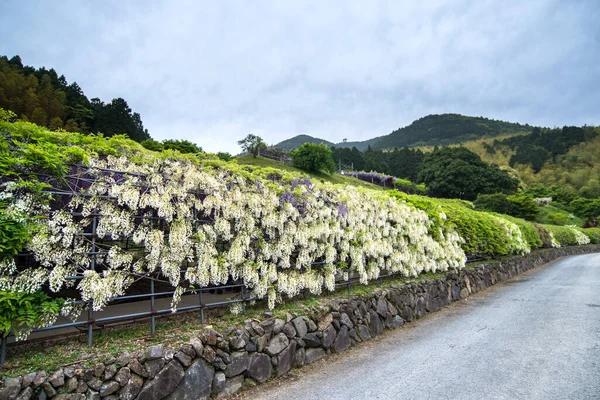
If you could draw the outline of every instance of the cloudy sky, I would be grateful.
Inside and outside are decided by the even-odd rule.
[[[50,1],[2,0],[0,6],[0,55],[20,55],[25,65],[51,67],[80,84],[87,96],[109,101],[116,96],[125,98],[133,110],[138,112],[154,139],[182,138],[194,141],[209,151],[240,151],[235,142],[249,133],[261,135],[270,145],[298,134],[307,134],[333,141],[362,140],[388,133],[427,114],[453,112],[545,126],[600,124],[600,3],[596,0],[463,1],[459,0],[379,1],[231,1]]]

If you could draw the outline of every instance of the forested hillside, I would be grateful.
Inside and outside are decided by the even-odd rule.
[[[494,137],[509,133],[530,132],[532,128],[529,124],[525,125],[479,117],[464,116],[459,114],[436,114],[426,116],[415,121],[406,127],[400,128],[387,135],[374,138],[364,141],[343,142],[332,145],[338,148],[350,148],[355,147],[359,150],[363,151],[369,148],[376,149],[392,149],[396,147],[434,145],[446,145],[458,143],[483,137]],[[331,144],[325,140],[305,135],[300,135],[282,142],[275,146],[288,150],[295,148],[306,142]]]
[[[126,134],[132,139],[139,142],[150,138],[148,131],[144,128],[140,114],[133,112],[125,100],[121,98],[116,98],[106,104],[98,98],[88,99],[79,85],[75,82],[69,83],[64,75],[59,75],[54,69],[38,68],[23,65],[20,56],[15,56],[10,59],[6,56],[0,56],[0,107],[15,113],[19,119],[36,123],[54,130],[63,129],[70,132],[93,133],[100,132],[107,136],[118,134]]]
[[[531,134],[516,136],[500,140],[484,140],[464,143],[464,146],[475,152],[486,162],[492,162],[504,167],[513,169],[526,186],[533,187],[541,185],[549,187],[555,184],[586,198],[600,197],[600,128],[585,126],[583,127],[564,127],[560,129],[540,129],[534,128]]]

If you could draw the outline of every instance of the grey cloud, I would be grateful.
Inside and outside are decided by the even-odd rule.
[[[271,144],[302,132],[334,141],[365,139],[387,133],[429,113],[455,112],[548,126],[571,124],[599,124],[596,106],[600,101],[599,7],[595,1],[483,1],[337,2],[309,1],[287,2],[257,1],[156,1],[144,3],[104,2],[100,3],[11,1],[3,5],[0,21],[3,53],[20,55],[28,65],[53,67],[79,83],[89,97],[124,97],[140,115],[154,138],[185,138],[196,142],[208,150],[238,152],[236,141],[251,132],[261,135]]]

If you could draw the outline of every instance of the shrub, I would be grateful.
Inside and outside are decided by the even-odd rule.
[[[542,246],[545,248],[556,248],[560,247],[560,243],[555,239],[553,235],[544,225],[534,223],[532,224],[538,233],[540,238],[542,242]]]
[[[581,229],[581,233],[582,232],[589,238],[591,243],[596,244],[600,243],[600,228],[596,227],[597,228],[587,228]]]
[[[538,248],[543,247],[543,243],[540,236],[539,232],[534,225],[534,224],[523,219],[510,216],[506,215],[497,215],[517,225],[519,228],[530,248]]]
[[[530,248],[521,231],[517,225],[504,218],[484,212],[472,210],[469,202],[458,200],[433,199],[396,192],[391,194],[399,199],[427,212],[430,218],[434,223],[436,228],[453,227],[464,240],[461,246],[466,254],[490,257],[497,255],[524,254],[529,252]]]
[[[578,228],[570,226],[566,226],[544,225],[547,230],[551,232],[555,239],[559,242],[561,246],[581,245],[590,243],[590,238],[585,234]]]
[[[293,165],[304,170],[313,172],[324,171],[332,173],[335,172],[335,164],[333,158],[331,149],[325,144],[305,143],[290,153],[293,161]]]

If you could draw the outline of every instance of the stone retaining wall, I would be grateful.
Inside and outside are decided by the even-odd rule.
[[[440,277],[376,290],[364,299],[353,297],[348,299],[334,300],[305,316],[289,315],[285,320],[272,318],[261,321],[247,321],[246,325],[225,335],[207,328],[197,337],[173,350],[159,344],[131,354],[126,353],[90,368],[75,365],[59,369],[49,374],[43,371],[5,380],[0,399],[53,399],[57,400],[78,399],[193,399],[229,396],[239,391],[243,386],[260,384],[273,377],[284,375],[291,369],[315,362],[328,354],[340,352],[383,333],[384,329],[394,329],[478,291],[562,256],[600,251],[600,245],[541,250],[525,256],[487,262],[456,272],[449,272]]]

